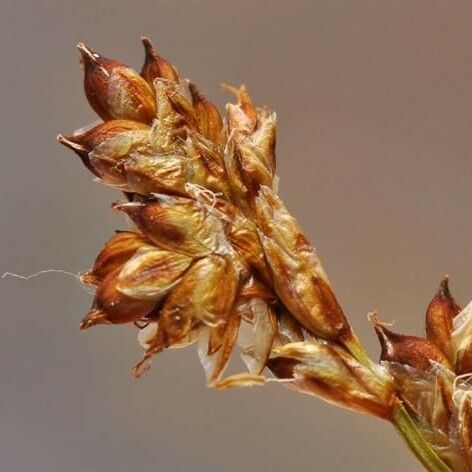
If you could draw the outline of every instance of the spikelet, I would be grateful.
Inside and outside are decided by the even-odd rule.
[[[357,361],[338,345],[327,342],[312,340],[308,342],[302,342],[290,343],[274,349],[274,357],[269,360],[269,367],[281,377],[289,380],[288,386],[300,392],[319,396],[330,402],[352,409],[389,419],[395,399],[392,384],[381,378],[374,372]]]

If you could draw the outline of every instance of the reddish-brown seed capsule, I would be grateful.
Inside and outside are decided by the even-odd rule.
[[[126,263],[141,246],[145,244],[145,240],[138,232],[132,231],[119,231],[104,245],[96,259],[93,267],[91,271],[83,275],[81,279],[84,283],[97,285],[110,273],[115,271]]]
[[[100,176],[96,169],[92,165],[89,158],[88,153],[83,146],[77,143],[74,136],[65,136],[60,133],[57,137],[58,142],[72,150],[79,156],[82,162],[87,169],[96,176],[100,178]]]
[[[313,273],[313,267],[307,263],[291,257],[278,245],[269,238],[262,235],[261,239],[264,251],[273,275],[274,287],[279,297],[297,320],[310,332],[322,338],[341,342],[352,337],[352,331],[342,310],[331,288],[325,279]]]
[[[451,295],[449,289],[447,276],[442,281],[437,292],[429,304],[426,313],[426,334],[428,339],[434,343],[440,348],[447,357],[452,364],[455,356],[451,338],[452,326],[452,319],[460,312],[460,308]]]
[[[89,313],[83,320],[79,329],[85,329],[98,324],[120,324],[138,321],[150,313],[155,306],[155,302],[151,300],[139,300],[133,299],[123,294],[117,290],[117,279],[121,269],[121,268],[107,275],[100,284],[97,290],[92,309]]]
[[[374,327],[381,345],[381,354],[380,359],[383,361],[395,362],[411,366],[420,370],[429,370],[432,366],[432,362],[437,362],[451,370],[451,365],[448,359],[438,347],[432,342],[426,339],[414,336],[408,336],[393,332],[387,328],[373,316]]]
[[[181,282],[171,293],[167,299],[160,313],[160,325],[165,334],[169,344],[177,342],[187,334],[186,330],[199,321],[210,327],[215,327],[221,324],[226,324],[228,315],[233,305],[237,287],[237,275],[231,262],[225,258],[215,255],[211,255],[194,263],[184,276]]]
[[[147,204],[138,204],[134,203],[124,204],[115,204],[114,208],[124,212],[129,216],[146,237],[159,247],[170,251],[174,251],[194,257],[207,255],[217,250],[220,243],[220,224],[217,217],[209,213],[204,206],[188,198],[172,197],[167,197],[161,202],[155,202]]]
[[[106,58],[97,53],[80,42],[77,46],[81,54],[84,67],[84,88],[88,101],[97,114],[105,121],[113,119],[125,119],[149,123],[156,117],[156,105],[153,91],[149,85],[137,72],[120,62]]]
[[[190,265],[193,260],[189,257],[178,253],[159,249],[152,245],[143,245],[123,267],[118,278],[117,289],[122,293],[134,299],[149,300],[159,301],[171,290],[173,289]]]
[[[230,260],[212,255],[195,262],[177,286],[169,295],[159,313],[159,325],[156,336],[150,341],[143,359],[135,366],[134,373],[138,376],[149,367],[149,360],[155,354],[172,345],[178,345],[188,338],[192,331],[197,330],[203,325],[214,327],[223,324],[227,327],[227,319],[234,301],[237,288],[237,275]]]
[[[141,39],[145,49],[145,61],[141,71],[141,76],[152,86],[155,79],[160,78],[179,83],[179,77],[173,66],[161,56],[158,53],[154,48],[151,42],[148,38],[143,36]]]
[[[259,235],[265,256],[272,272],[275,291],[296,319],[310,332],[324,339],[342,342],[353,339],[352,331],[346,318],[332,290],[318,258],[301,231],[296,221],[290,215],[280,199],[267,187],[263,187],[256,199],[257,220],[260,230]]]
[[[105,122],[79,133],[74,134],[71,136],[65,136],[59,135],[65,140],[69,141],[71,145],[67,142],[62,143],[77,152],[89,152],[107,140],[120,134],[128,131],[143,130],[148,130],[151,128],[147,125],[139,122],[128,120],[122,120],[118,119]]]
[[[66,136],[59,134],[57,138],[60,143],[74,151],[81,159],[84,164],[91,172],[100,177],[99,172],[94,167],[90,161],[89,154],[92,150],[106,141],[120,134],[130,131],[151,129],[147,125],[135,121],[125,120],[112,120],[100,124],[84,131],[70,136]]]

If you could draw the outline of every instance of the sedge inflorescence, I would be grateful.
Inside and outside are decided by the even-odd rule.
[[[80,42],[78,46],[84,71],[84,87],[88,102],[104,122],[69,136],[59,135],[59,141],[76,152],[89,170],[102,182],[123,192],[127,199],[113,203],[112,208],[128,215],[136,227],[116,233],[101,250],[92,269],[81,278],[97,288],[92,307],[81,323],[82,330],[101,324],[135,324],[139,331],[138,338],[146,352],[134,371],[139,376],[148,366],[152,356],[170,347],[182,347],[199,340],[199,353],[210,385],[223,386],[261,382],[260,376],[267,367],[279,377],[305,378],[309,356],[321,357],[313,349],[326,352],[339,371],[346,369],[344,357],[354,363],[351,381],[362,384],[362,377],[355,370],[369,372],[369,367],[354,359],[351,353],[362,350],[334,294],[316,253],[276,193],[277,181],[275,170],[276,114],[254,105],[245,86],[225,88],[235,95],[237,102],[226,105],[225,119],[192,82],[181,78],[174,67],[155,50],[147,38],[143,38],[145,61],[140,74],[120,62],[106,58]],[[250,374],[223,381],[223,375],[231,355],[237,347]],[[379,403],[382,416],[387,414],[389,393],[378,393],[374,387],[366,396],[366,402]],[[313,373],[326,367],[312,365]],[[320,385],[324,382],[321,372],[318,376]]]
[[[406,437],[405,428],[414,428],[409,443],[413,450],[428,450],[426,454],[415,452],[428,468],[430,455],[438,470],[472,470],[472,402],[468,384],[472,367],[472,307],[461,311],[449,292],[446,278],[426,311],[426,338],[401,335],[389,330],[374,314],[371,318],[382,345],[381,364],[372,363],[345,317],[317,254],[277,194],[276,157],[276,114],[253,104],[246,87],[224,87],[235,95],[236,103],[227,104],[225,116],[188,80],[182,79],[174,67],[156,51],[149,40],[144,37],[145,61],[140,74],[117,60],[107,58],[81,43],[78,47],[84,71],[84,88],[89,104],[104,122],[68,136],[59,135],[58,141],[74,151],[97,180],[122,192],[124,198],[111,207],[128,215],[135,227],[116,232],[102,248],[91,270],[81,278],[96,289],[91,309],[81,323],[81,330],[104,324],[134,324],[144,355],[134,368],[136,377],[149,368],[152,357],[164,350],[198,343],[198,351],[209,385],[220,388],[263,384],[270,377],[297,391],[319,396],[330,402],[392,421]],[[237,350],[248,368],[246,372],[224,377],[232,355]],[[399,415],[399,408],[408,410],[413,426],[405,426]],[[417,434],[425,437],[424,443],[417,440]]]

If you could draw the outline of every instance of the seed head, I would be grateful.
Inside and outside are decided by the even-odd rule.
[[[410,444],[424,435],[436,453],[455,470],[472,470],[471,438],[472,326],[472,302],[462,312],[450,293],[446,277],[426,310],[426,338],[396,333],[371,316],[381,346],[381,365],[374,364],[361,346],[338,301],[316,251],[277,194],[276,157],[276,114],[254,105],[246,87],[224,87],[236,96],[237,103],[227,105],[225,118],[191,81],[181,78],[174,67],[157,52],[147,38],[142,38],[146,56],[140,74],[118,61],[106,58],[80,43],[78,47],[84,68],[84,91],[91,106],[105,122],[70,135],[58,135],[58,141],[75,152],[98,180],[123,192],[128,201],[115,203],[113,207],[129,216],[136,229],[117,232],[101,250],[92,268],[81,280],[96,287],[92,308],[81,323],[82,330],[98,324],[133,324],[138,330],[138,341],[145,353],[133,370],[137,377],[149,367],[152,357],[165,349],[184,347],[196,342],[208,385],[221,389],[265,384],[267,370],[275,376],[274,381],[301,392],[319,396],[332,403],[395,421],[395,405],[404,404],[416,426]],[[248,372],[226,376],[233,353],[238,351]]]
[[[122,119],[132,120],[149,124],[156,117],[156,106],[153,91],[149,84],[133,70],[122,63],[118,61],[106,58],[80,42],[77,47],[81,55],[84,72],[84,88],[86,96],[91,106],[103,120]]]

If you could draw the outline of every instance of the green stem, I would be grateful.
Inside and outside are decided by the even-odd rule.
[[[398,432],[403,438],[412,452],[429,472],[451,472],[450,468],[443,462],[432,448],[430,444],[426,441],[418,427],[412,419],[405,408],[399,401],[394,408],[393,417],[392,422]]]
[[[342,340],[342,342],[346,348],[350,351],[354,358],[360,363],[371,370],[372,362],[366,350],[353,333],[349,333],[349,336],[345,339]]]
[[[451,472],[451,470],[439,457],[431,446],[426,440],[418,427],[400,401],[398,401],[394,408],[392,422],[398,432],[403,438],[412,452],[414,453],[417,458],[429,472]],[[372,361],[362,345],[354,335],[344,341],[344,344],[355,358],[362,364],[370,369],[375,373],[372,366]]]

